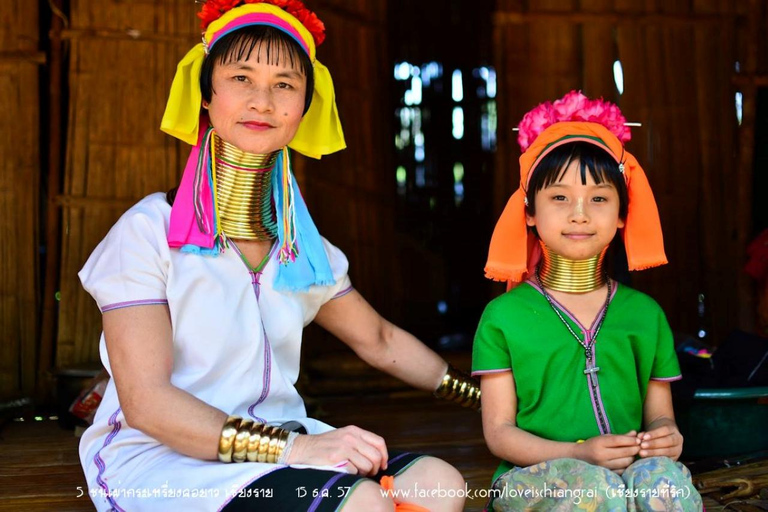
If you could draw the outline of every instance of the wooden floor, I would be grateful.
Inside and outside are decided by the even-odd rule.
[[[470,490],[486,490],[498,461],[488,452],[483,440],[479,414],[448,403],[438,401],[425,394],[409,392],[408,393],[360,398],[343,398],[325,399],[309,405],[315,409],[315,417],[337,426],[354,424],[378,433],[387,439],[390,449],[417,451],[442,458],[457,467],[464,476]],[[94,509],[86,494],[80,498],[78,488],[86,488],[77,453],[78,440],[71,431],[61,429],[55,421],[8,422],[0,432],[0,511],[85,511]],[[733,506],[726,508],[709,498],[706,502],[707,512],[722,510],[762,510],[758,507],[748,508]],[[465,510],[480,512],[486,501],[478,498],[467,502]]]

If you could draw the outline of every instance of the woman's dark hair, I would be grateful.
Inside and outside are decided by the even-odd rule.
[[[529,182],[526,194],[528,202],[527,211],[528,215],[535,215],[535,197],[536,193],[561,179],[571,162],[575,160],[579,161],[582,183],[586,184],[586,173],[588,172],[596,184],[606,182],[612,184],[618,192],[619,200],[619,215],[620,219],[626,219],[628,208],[628,196],[626,184],[623,174],[619,171],[617,162],[608,152],[593,144],[579,141],[564,144],[556,148],[544,157],[535,168]]]
[[[303,49],[291,36],[280,30],[269,26],[259,25],[255,25],[242,28],[224,36],[215,43],[210,53],[203,61],[200,78],[200,86],[203,100],[210,102],[214,91],[212,81],[214,68],[216,64],[235,62],[249,59],[251,54],[255,50],[259,52],[264,49],[267,61],[271,64],[280,64],[286,62],[294,69],[299,69],[306,77],[306,91],[304,113],[308,110],[311,102],[314,88],[314,76],[312,63]]]

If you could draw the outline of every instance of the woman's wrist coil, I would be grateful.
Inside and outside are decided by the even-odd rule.
[[[279,428],[260,423],[256,423],[249,419],[243,419],[238,416],[229,416],[222,429],[219,441],[218,457],[221,462],[255,462],[276,463],[287,458],[287,450],[290,432]]]
[[[447,370],[440,384],[434,393],[437,397],[455,402],[465,407],[470,407],[474,409],[479,409],[481,393],[478,382],[470,376],[456,369],[449,365]]]

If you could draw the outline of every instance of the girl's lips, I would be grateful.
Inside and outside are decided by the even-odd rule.
[[[273,128],[273,126],[267,123],[255,122],[242,122],[241,124],[245,127],[249,129],[254,130],[261,131]]]
[[[582,233],[567,233],[563,235],[570,239],[579,240],[586,239],[592,236],[592,234]]]

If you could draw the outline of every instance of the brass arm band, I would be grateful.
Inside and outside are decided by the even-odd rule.
[[[285,449],[290,431],[255,422],[249,419],[243,419],[238,416],[229,416],[222,429],[219,445],[218,457],[221,462],[257,462],[276,463]]]
[[[242,419],[238,416],[229,416],[223,426],[219,440],[218,455],[219,461],[227,463],[232,462],[232,457],[234,442],[236,436]]]
[[[456,369],[449,365],[448,369],[435,393],[436,397],[452,401],[465,407],[469,407],[476,410],[480,408],[480,402],[481,392],[478,382],[470,376]]]

